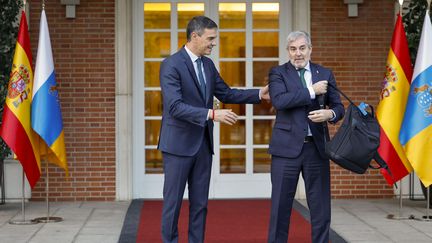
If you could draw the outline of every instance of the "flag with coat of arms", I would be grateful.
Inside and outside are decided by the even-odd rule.
[[[11,72],[8,86],[8,90],[4,106],[3,115],[0,132],[1,137],[13,152],[15,156],[21,163],[25,174],[32,189],[35,186],[41,175],[39,149],[39,140],[37,135],[33,130],[31,126],[31,116],[30,112],[33,92],[32,91],[34,82],[32,54],[30,47],[30,40],[28,32],[28,28],[25,11],[22,11],[17,40],[13,60]]]
[[[432,184],[432,27],[429,15],[429,10],[427,10],[425,17],[415,64],[414,71],[409,94],[404,117],[399,137],[400,141],[403,146],[409,161],[418,177],[426,187]]]
[[[387,58],[385,75],[382,87],[380,101],[377,107],[377,119],[380,125],[380,144],[378,151],[380,156],[388,165],[391,175],[385,170],[380,170],[387,182],[391,185],[405,177],[413,170],[407,158],[404,150],[399,140],[399,135],[408,97],[413,70],[411,64],[409,50],[401,15],[398,13],[390,49]]]
[[[42,10],[41,17],[37,57],[35,71],[31,117],[31,123],[34,130],[41,137],[44,142],[40,146],[40,150],[41,158],[57,165],[65,170],[68,177],[68,167],[67,163],[64,133],[61,110],[52,54],[51,44],[45,10]]]

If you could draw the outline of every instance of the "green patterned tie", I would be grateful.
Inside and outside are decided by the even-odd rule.
[[[307,88],[306,81],[304,75],[306,71],[306,70],[305,68],[302,68],[298,69],[298,70],[300,74],[300,78],[304,88]]]

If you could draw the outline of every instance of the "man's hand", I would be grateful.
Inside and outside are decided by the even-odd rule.
[[[316,110],[309,112],[308,118],[312,121],[317,123],[322,122],[328,121],[329,120],[333,118],[333,112],[329,109],[319,109],[321,110]]]
[[[323,80],[319,81],[313,84],[312,87],[315,93],[315,95],[319,95],[324,94],[327,92],[327,88],[328,82],[327,80]]]
[[[217,122],[221,122],[230,125],[234,125],[232,124],[236,123],[238,116],[230,109],[218,109],[214,110],[214,115],[213,120]]]
[[[267,84],[266,86],[260,89],[260,96],[262,100],[270,101],[269,88]]]

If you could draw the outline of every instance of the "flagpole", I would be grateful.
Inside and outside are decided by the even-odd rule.
[[[430,18],[429,13],[431,4],[431,0],[427,0],[427,7],[426,11],[425,18],[421,34],[419,47],[419,51],[417,55],[416,66],[416,68],[418,64],[420,66],[425,64],[430,66],[432,64],[428,62],[424,63],[421,61],[417,61],[420,60],[424,60],[420,58],[422,57],[422,55],[419,59],[419,53],[421,54],[421,51],[425,52],[424,49],[426,45],[425,43],[430,43],[430,39],[431,33]],[[418,220],[428,222],[432,222],[432,218],[429,214],[430,204],[430,186],[429,184],[426,188],[427,192],[426,195],[426,215],[418,219]],[[420,72],[416,74],[418,75],[424,71],[419,68]],[[425,33],[424,34],[425,31],[430,31]],[[426,161],[422,162],[426,164]],[[423,180],[420,181],[423,183]],[[417,169],[419,169],[418,167],[417,165]],[[424,157],[423,160],[425,160]],[[413,169],[416,170],[416,168]]]
[[[49,175],[48,164],[48,160],[45,159],[46,169],[46,198],[47,216],[45,217],[40,217],[33,219],[35,220],[42,223],[48,223],[59,222],[63,221],[63,218],[59,217],[55,217],[51,216],[50,218],[50,213],[49,194]]]
[[[1,197],[0,204],[1,205],[5,204],[5,184],[4,182],[5,178],[4,169],[4,159],[2,160],[0,160],[0,185],[1,189],[0,193]]]
[[[410,219],[414,219],[415,218],[414,215],[404,216],[402,216],[402,200],[403,192],[402,194],[403,189],[402,180],[400,180],[399,183],[399,201],[398,214],[396,217],[394,214],[390,214],[386,217],[389,219],[400,220]]]
[[[406,38],[402,20],[402,8],[404,0],[399,0],[399,12],[395,20],[395,27],[392,39],[391,50],[392,52],[396,53],[393,47],[401,51],[401,53],[409,53],[407,45],[405,47]],[[406,219],[412,219],[415,217],[413,215],[407,216],[402,216],[403,200],[403,187],[402,178],[406,175],[409,173],[409,169],[403,165],[407,170],[400,173],[402,177],[400,178],[396,178],[396,181],[399,181],[399,204],[398,211],[397,215],[393,214],[388,214],[387,217],[389,219],[401,220]],[[397,136],[400,131],[394,127],[385,126],[382,122],[380,125],[383,130],[387,130],[386,133],[392,135],[395,141],[389,142],[392,140],[390,135],[388,142],[386,139],[380,139],[380,142],[390,143],[392,148],[394,145],[397,152],[397,149],[396,148],[401,145],[397,142],[393,142],[398,141]],[[388,111],[390,101],[385,101],[384,97],[383,97],[378,107],[377,114],[383,112],[378,118],[381,123],[385,116],[390,114],[386,110]],[[401,64],[401,71],[406,75],[410,76],[410,73],[412,73],[410,60],[403,60],[406,61],[406,65]],[[404,159],[404,154],[396,152],[401,162],[398,162],[394,159],[386,155],[387,162],[393,164],[403,163]],[[390,51],[387,61],[387,67],[391,67],[394,65],[393,61],[389,59],[390,55]],[[402,84],[402,86],[398,87],[398,91],[400,87],[402,93],[399,99],[403,99],[404,89]],[[401,61],[401,57],[405,56],[404,54],[396,55],[396,60]],[[398,189],[396,182],[392,179],[392,184],[394,184],[395,188]],[[387,84],[387,76],[388,70],[386,73],[385,81]],[[399,77],[402,81],[403,81],[403,77]],[[402,176],[402,173],[406,174]],[[397,121],[398,125],[400,125]]]
[[[22,170],[22,198],[21,203],[22,215],[22,219],[15,220],[11,220],[10,219],[9,224],[18,225],[30,225],[39,223],[38,221],[34,220],[26,220],[25,217],[25,187],[24,189],[25,184],[25,180],[24,167]]]
[[[399,6],[400,4],[399,13],[401,17],[402,15],[403,6],[402,8],[404,0],[399,0]]]
[[[426,214],[426,218],[428,221],[432,219],[431,218],[429,215],[430,203],[429,204],[430,200],[430,186],[429,186],[425,189],[427,189],[427,203]],[[429,2],[430,4],[430,1]]]
[[[430,202],[429,204],[430,196],[430,186],[428,186],[427,188],[426,186],[427,193],[426,200],[427,198],[426,205],[427,203],[426,208],[426,215],[425,215],[418,219],[417,220],[425,222],[432,222],[432,215],[431,217],[429,212],[430,208]]]
[[[9,224],[22,225],[27,225],[36,224],[39,222],[35,220],[26,220],[25,217],[25,177],[24,166],[22,169],[22,194],[21,201],[22,219],[20,220],[11,220],[10,219]],[[23,0],[23,6],[25,10],[26,6],[27,1],[25,0]]]
[[[46,100],[46,103],[42,102],[32,102],[32,128],[41,138],[40,143],[41,154],[46,163],[46,192],[47,216],[43,217],[37,218],[38,221],[47,223],[52,222],[59,222],[64,220],[59,217],[54,217],[50,216],[49,193],[49,174],[48,153],[50,156],[50,161],[63,167],[68,175],[64,142],[63,126],[61,122],[61,112],[58,97],[58,92],[56,89],[55,75],[52,55],[51,44],[49,36],[48,24],[46,19],[45,6],[45,1],[42,1],[42,9],[40,23],[39,36],[38,51],[35,70],[35,81],[33,92],[33,100],[40,96],[40,100]],[[49,95],[47,90],[40,88],[49,82],[53,82],[48,85],[52,91]],[[54,121],[56,123],[56,127],[61,129],[51,129],[46,125]],[[55,138],[56,144],[54,147],[51,138]],[[50,112],[52,116],[46,116],[46,112]],[[53,78],[49,81],[50,76]]]
[[[430,202],[429,204],[430,198],[430,186],[428,186],[427,188],[426,186],[427,193],[426,200],[427,198],[426,202],[427,206],[426,204],[426,215],[425,215],[419,220],[424,221],[431,222],[432,220],[432,215],[431,217],[429,212],[430,210]]]

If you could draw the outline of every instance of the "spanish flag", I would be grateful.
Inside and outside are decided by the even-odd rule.
[[[404,117],[400,134],[400,139],[401,143],[404,147],[408,159],[422,183],[427,187],[432,184],[432,53],[432,27],[429,15],[429,10],[427,10],[425,17],[418,50],[416,60],[412,82],[409,94]]]
[[[381,130],[380,137],[380,145],[378,149],[378,153],[388,165],[392,175],[389,175],[386,170],[380,170],[386,180],[391,185],[400,180],[411,172],[412,168],[406,156],[399,139],[399,135],[406,105],[407,100],[410,87],[410,83],[413,71],[410,59],[409,50],[405,32],[400,14],[398,14],[392,39],[391,46],[387,59],[385,76],[382,84],[381,99],[377,108],[377,119],[380,125]]]
[[[2,123],[0,134],[4,141],[11,149],[17,158],[21,163],[31,188],[35,186],[41,174],[38,143],[39,141],[37,136],[31,128],[31,107],[33,88],[33,83],[32,54],[30,50],[30,42],[25,12],[22,10],[19,29],[8,87],[7,95],[4,107]]]
[[[40,25],[39,39],[37,57],[35,70],[35,74],[32,105],[31,120],[32,127],[37,134],[41,137],[43,141],[40,145],[41,158],[57,165],[65,170],[68,177],[68,168],[66,156],[64,133],[62,121],[62,117],[53,60],[49,31],[46,17],[45,10],[42,10]]]

